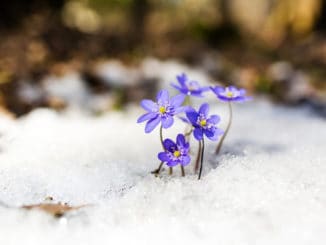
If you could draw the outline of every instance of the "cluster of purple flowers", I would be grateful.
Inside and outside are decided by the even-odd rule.
[[[196,81],[190,80],[185,73],[176,76],[178,84],[171,83],[171,86],[178,90],[179,94],[173,97],[170,96],[167,90],[163,90],[159,91],[156,97],[156,101],[145,99],[141,101],[142,108],[146,110],[146,113],[139,117],[137,121],[139,123],[146,122],[145,129],[145,133],[150,133],[160,124],[160,135],[163,151],[158,154],[158,158],[161,162],[159,168],[155,171],[158,175],[163,164],[166,164],[172,172],[172,167],[179,165],[181,166],[182,173],[184,176],[184,171],[183,167],[187,165],[191,162],[190,151],[190,145],[186,138],[187,134],[192,133],[194,137],[199,143],[199,150],[197,158],[201,162],[198,179],[200,179],[203,162],[204,148],[204,138],[214,141],[220,140],[217,149],[217,154],[231,125],[232,115],[231,102],[243,102],[249,99],[246,95],[246,91],[232,86],[224,88],[220,86],[210,87],[203,87]],[[183,105],[187,96],[204,97],[203,94],[211,90],[219,100],[229,103],[230,113],[228,128],[224,131],[217,126],[221,118],[217,115],[209,115],[209,107],[208,103],[203,103],[197,110],[189,105]],[[185,112],[186,119],[183,116],[182,120],[191,126],[191,131],[184,134],[178,134],[175,142],[171,139],[163,139],[162,129],[170,128],[173,125],[175,116]]]

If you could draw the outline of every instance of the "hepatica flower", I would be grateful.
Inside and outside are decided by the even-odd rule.
[[[209,110],[209,106],[206,102],[199,107],[198,113],[194,108],[186,110],[186,115],[189,121],[194,128],[193,134],[195,138],[199,141],[199,149],[195,167],[196,172],[199,166],[199,160],[200,162],[200,166],[199,170],[198,179],[200,179],[202,171],[205,145],[204,144],[204,135],[211,140],[217,140],[220,135],[224,132],[216,126],[220,122],[220,117],[217,115],[213,115],[209,116],[208,114]]]
[[[216,86],[214,87],[210,87],[210,88],[214,93],[221,101],[228,102],[234,101],[237,102],[243,102],[251,99],[251,98],[246,96],[246,90],[244,89],[238,89],[234,86],[225,87],[225,88],[220,86]]]
[[[171,167],[175,166],[179,164],[183,166],[187,166],[190,162],[189,149],[189,144],[185,139],[184,135],[180,134],[178,134],[176,139],[176,143],[174,142],[170,139],[165,139],[163,143],[165,150],[164,152],[159,152],[158,157],[161,161],[165,163],[170,167]]]
[[[197,81],[189,80],[189,79],[185,73],[183,73],[181,74],[176,76],[178,83],[179,84],[176,84],[172,83],[171,86],[178,90],[180,93],[191,96],[203,97],[202,93],[208,91],[209,89],[209,87],[201,87]]]
[[[232,121],[232,113],[233,115],[232,109],[231,102],[244,102],[252,99],[251,98],[251,97],[246,96],[246,90],[244,89],[239,89],[234,86],[230,86],[225,88],[220,86],[216,86],[214,87],[210,87],[219,100],[226,102],[228,102],[229,112],[229,118],[226,130],[217,146],[216,150],[216,154],[218,154],[219,153],[222,146],[224,140],[230,128]]]
[[[194,136],[198,141],[202,140],[204,135],[208,138],[213,141],[217,140],[220,135],[224,132],[216,126],[219,122],[221,118],[217,115],[213,115],[209,116],[208,114],[209,110],[209,106],[206,102],[200,106],[198,113],[195,109],[189,109],[186,113],[187,118],[194,128],[193,132]]]
[[[137,122],[140,123],[147,121],[145,128],[145,133],[149,133],[153,131],[157,125],[161,124],[162,128],[167,128],[171,127],[174,121],[173,117],[177,114],[184,111],[185,107],[181,106],[186,96],[182,94],[170,98],[167,90],[160,90],[157,95],[157,101],[155,102],[149,99],[145,99],[141,101],[141,106],[148,112],[138,118]]]

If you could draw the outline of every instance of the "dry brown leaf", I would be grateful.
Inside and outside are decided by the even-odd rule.
[[[28,205],[22,206],[22,208],[30,210],[33,209],[37,209],[42,210],[47,213],[52,215],[55,217],[61,217],[67,213],[68,212],[80,209],[81,208],[86,206],[88,205],[74,206],[70,206],[67,204],[59,203],[55,204],[47,203],[40,203],[42,204]]]

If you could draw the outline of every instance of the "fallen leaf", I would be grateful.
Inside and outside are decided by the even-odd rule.
[[[37,209],[42,210],[47,213],[53,215],[53,216],[58,218],[63,216],[64,215],[68,212],[80,209],[81,208],[86,206],[87,205],[75,206],[69,206],[68,204],[64,203],[51,204],[49,203],[40,203],[42,204],[28,205],[22,206],[22,208],[30,210],[33,209]]]

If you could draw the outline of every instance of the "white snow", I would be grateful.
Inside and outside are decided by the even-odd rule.
[[[324,119],[315,116],[304,108],[290,109],[273,105],[259,99],[252,102],[235,106],[234,122],[221,154],[218,158],[212,156],[216,144],[208,141],[203,179],[199,182],[192,173],[192,167],[187,167],[187,177],[181,178],[177,168],[172,178],[164,171],[159,179],[148,173],[158,165],[156,156],[160,149],[158,129],[151,134],[143,134],[144,125],[136,123],[136,118],[144,112],[139,107],[131,106],[124,112],[111,113],[97,118],[73,115],[59,114],[49,110],[36,110],[22,119],[11,121],[0,118],[0,200],[4,205],[0,205],[0,244],[148,244],[324,244],[326,240],[326,123]],[[58,219],[39,211],[28,211],[15,208],[22,205],[42,202],[48,196],[52,196],[55,200],[75,205],[89,204],[89,206]],[[222,115],[221,127],[225,127],[227,115],[226,105],[216,102],[211,111]],[[183,130],[183,123],[178,123],[171,129],[163,133],[172,137]]]

